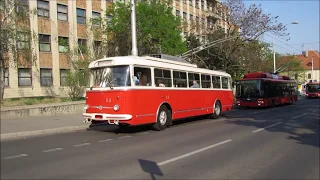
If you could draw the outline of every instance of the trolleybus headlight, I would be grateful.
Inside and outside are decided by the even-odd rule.
[[[114,105],[113,109],[115,110],[113,111],[118,111],[119,109],[119,105],[115,104],[117,105]]]
[[[87,110],[89,107],[86,103],[84,106],[84,110]]]

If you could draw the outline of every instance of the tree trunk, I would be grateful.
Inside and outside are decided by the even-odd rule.
[[[4,60],[3,53],[0,52],[0,100],[2,104],[3,100],[2,102],[4,95],[5,79],[5,65]]]

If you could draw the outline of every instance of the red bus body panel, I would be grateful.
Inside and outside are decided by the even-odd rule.
[[[167,103],[171,109],[173,120],[194,116],[209,114],[213,113],[213,107],[216,100],[220,100],[222,107],[222,112],[224,111],[231,110],[233,105],[233,94],[231,90],[192,90],[176,89],[172,90],[168,89],[133,89],[111,90],[95,90],[86,92],[86,103],[88,107],[85,113],[106,114],[111,114],[115,115],[125,114],[132,115],[132,118],[128,120],[119,120],[119,123],[126,123],[132,125],[137,125],[155,123],[158,109],[163,103]],[[120,107],[118,111],[114,111],[113,107],[116,103]],[[104,107],[99,109],[100,106]]]

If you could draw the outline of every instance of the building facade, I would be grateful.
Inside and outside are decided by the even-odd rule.
[[[300,84],[304,84],[311,81],[316,82],[320,82],[320,55],[318,51],[312,50],[308,50],[310,51],[305,51],[298,55],[295,55],[295,59],[297,59],[301,64],[304,69],[304,71],[302,75],[296,79]],[[283,72],[284,76],[285,75],[289,72]],[[285,60],[286,58],[287,57],[283,57],[282,60]],[[290,78],[294,78],[296,77],[292,77]]]
[[[67,73],[71,68],[71,63],[66,52],[67,48],[71,49],[79,44],[93,48],[92,44],[100,44],[102,40],[103,36],[94,36],[91,28],[93,24],[89,26],[91,18],[105,18],[105,12],[107,8],[112,2],[112,0],[20,0],[22,6],[31,10],[36,9],[36,13],[30,16],[28,25],[33,33],[38,37],[31,42],[25,42],[23,38],[17,40],[18,48],[28,48],[34,52],[36,63],[23,63],[18,65],[18,67],[12,66],[8,66],[5,70],[5,87],[4,98],[36,97],[43,96],[68,96],[65,84],[65,78]],[[199,38],[209,30],[214,30],[217,26],[226,27],[226,12],[219,9],[220,3],[215,0],[178,0],[172,2],[173,13],[182,18],[187,24],[184,30],[184,34],[193,33],[193,23],[197,23],[202,25],[200,29],[196,29],[194,32]],[[9,53],[9,60],[13,60],[14,57]],[[99,29],[99,25],[95,28]]]

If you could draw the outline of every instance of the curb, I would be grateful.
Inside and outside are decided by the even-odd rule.
[[[89,125],[82,125],[78,126],[73,126],[57,128],[47,129],[41,130],[27,131],[11,133],[1,134],[0,137],[0,141],[9,140],[15,140],[28,137],[36,137],[40,136],[51,135],[61,133],[65,133],[74,131],[78,130],[82,130],[85,128],[89,128]]]

